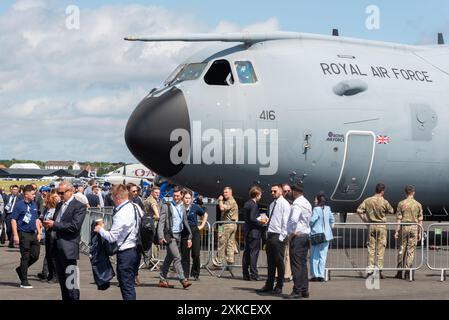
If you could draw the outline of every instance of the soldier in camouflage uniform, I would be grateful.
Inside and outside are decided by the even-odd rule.
[[[237,227],[237,224],[233,223],[227,223],[229,224],[219,225],[218,228],[218,245],[217,256],[213,260],[213,265],[218,266],[224,265],[223,264],[226,252],[226,260],[227,264],[234,264],[235,244],[235,239]],[[223,192],[223,195],[218,198],[221,215],[221,221],[231,221],[238,222],[238,206],[235,200],[232,195],[232,188],[226,187]]]
[[[388,201],[384,199],[385,188],[385,184],[378,184],[376,187],[376,194],[372,197],[365,199],[362,204],[358,207],[357,212],[360,216],[362,220],[370,224],[369,229],[369,270],[367,277],[372,275],[376,266],[380,271],[380,279],[385,279],[381,271],[383,268],[383,262],[385,250],[387,243],[387,226],[378,223],[387,223],[386,214],[393,214],[394,210],[391,206]],[[375,264],[375,258],[377,255],[377,264]]]
[[[405,226],[398,225],[396,229],[395,238],[398,239],[398,244],[400,247],[398,253],[398,268],[405,269],[411,268],[413,263],[416,244],[421,240],[421,233],[423,220],[423,212],[422,205],[414,199],[415,189],[413,186],[406,186],[405,191],[407,198],[399,203],[397,209],[397,223],[410,223],[419,224],[421,228],[416,225],[403,225]],[[403,271],[398,271],[396,278],[401,279],[403,278]],[[406,271],[406,278],[410,277],[409,271]]]

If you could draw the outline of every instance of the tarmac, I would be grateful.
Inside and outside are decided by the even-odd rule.
[[[330,281],[323,283],[310,283],[310,300],[420,300],[424,299],[437,300],[449,300],[449,281],[440,282],[440,273],[427,268],[424,262],[424,267],[415,272],[415,281],[411,282],[394,278],[395,271],[383,271],[386,278],[375,284],[363,278],[363,271],[332,271]],[[139,277],[142,284],[136,290],[138,300],[228,300],[232,301],[245,300],[279,300],[288,299],[294,283],[289,282],[284,285],[283,294],[278,296],[257,293],[255,289],[259,289],[264,285],[264,281],[243,281],[241,268],[233,267],[233,278],[229,271],[224,271],[221,277],[216,277],[222,270],[212,270],[213,276],[204,268],[201,272],[200,281],[194,281],[190,288],[184,290],[172,273],[171,284],[175,285],[174,289],[158,288],[158,272],[144,268],[139,271]],[[61,300],[59,284],[43,282],[38,279],[37,275],[42,269],[44,250],[42,245],[40,260],[29,269],[29,280],[34,289],[20,289],[14,269],[19,265],[20,254],[18,249],[11,249],[4,245],[0,245],[0,300]],[[82,253],[78,265],[81,273],[80,286],[82,300],[122,300],[116,277],[112,280],[110,289],[103,291],[99,291],[94,283],[89,257]],[[348,265],[355,262],[350,261],[354,257],[344,255],[338,259],[349,259],[343,264]],[[262,280],[266,279],[267,268],[259,268]],[[266,260],[265,251],[261,251],[259,258],[262,265]],[[360,253],[359,258],[367,255]],[[394,257],[394,251],[388,253]],[[366,249],[359,249],[363,253]]]

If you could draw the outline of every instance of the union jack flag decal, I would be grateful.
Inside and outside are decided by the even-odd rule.
[[[388,136],[378,135],[376,139],[377,144],[387,145],[388,144],[391,142],[391,138]]]

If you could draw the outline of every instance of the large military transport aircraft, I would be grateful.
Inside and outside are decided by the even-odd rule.
[[[372,194],[377,183],[382,182],[388,186],[386,196],[394,205],[402,198],[405,184],[417,186],[417,198],[423,203],[428,214],[447,214],[449,201],[449,48],[439,34],[438,45],[427,46],[405,45],[340,37],[286,32],[269,33],[208,34],[138,37],[125,38],[131,41],[206,41],[215,42],[179,66],[161,87],[151,91],[134,110],[127,124],[125,138],[128,147],[137,159],[157,173],[207,196],[217,196],[224,186],[231,185],[239,198],[246,198],[249,185],[259,185],[266,191],[272,183],[303,181],[309,198],[322,190],[330,196],[332,207],[341,212],[353,212],[363,198]],[[265,200],[269,201],[269,192],[265,192]],[[187,132],[188,142],[182,141]]]

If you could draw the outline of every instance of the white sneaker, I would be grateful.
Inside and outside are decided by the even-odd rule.
[[[32,287],[28,282],[23,282],[20,286],[20,288],[29,289],[33,289],[33,285]]]

